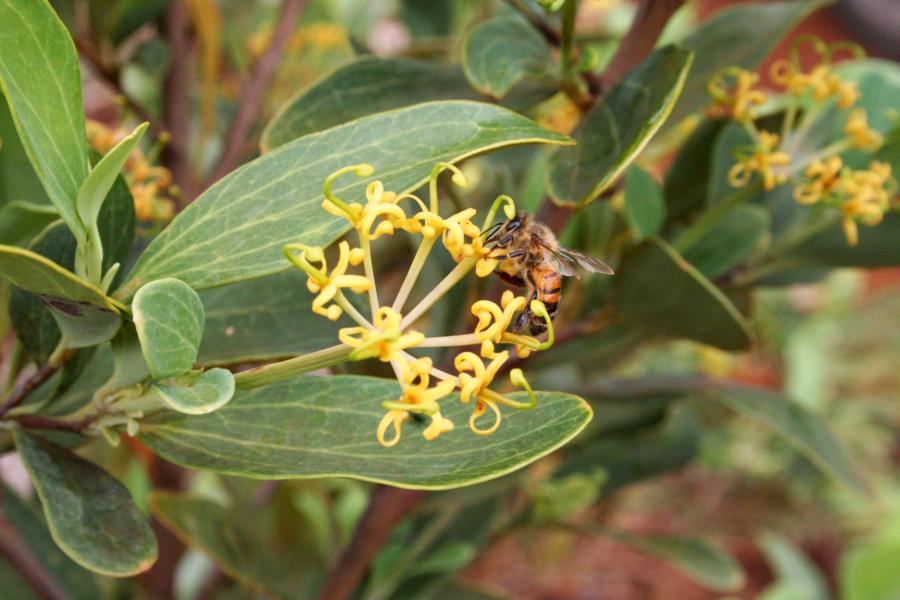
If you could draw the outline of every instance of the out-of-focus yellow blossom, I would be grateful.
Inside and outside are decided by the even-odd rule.
[[[740,159],[728,172],[728,181],[734,187],[743,187],[748,183],[754,172],[759,173],[763,179],[763,186],[765,190],[771,190],[777,185],[785,183],[788,177],[786,168],[790,163],[791,159],[788,153],[776,150],[779,140],[779,135],[764,131],[760,131],[758,143],[748,155]]]
[[[124,165],[123,174],[132,194],[136,219],[140,222],[165,223],[173,217],[175,212],[175,199],[181,194],[172,181],[172,174],[168,169],[153,164],[139,147],[135,147]],[[86,134],[89,145],[102,154],[106,153],[131,133],[126,127],[112,128],[102,123],[88,119],[86,123]],[[160,136],[160,144],[166,141],[166,136]]]
[[[819,201],[827,194],[833,190],[839,181],[843,164],[841,158],[836,155],[822,160],[816,160],[807,167],[805,174],[809,181],[799,185],[794,190],[794,199],[803,204],[814,204]]]
[[[861,108],[857,108],[852,111],[844,127],[844,131],[850,138],[855,147],[870,152],[877,151],[881,146],[883,142],[883,137],[880,133],[869,128],[865,110]]]
[[[878,225],[883,219],[884,214],[890,207],[890,199],[892,194],[896,192],[896,183],[891,177],[891,165],[874,160],[866,170],[858,170],[851,173],[841,181],[841,191],[847,196],[841,208],[844,217],[843,226],[849,245],[854,246],[858,244],[859,237],[857,223],[862,223],[868,226]]]
[[[347,266],[360,264],[363,259],[362,251],[358,248],[351,250],[348,242],[342,241],[339,245],[339,259],[333,270],[328,274],[327,260],[322,249],[298,244],[290,244],[285,247],[285,254],[289,260],[308,274],[307,287],[311,293],[317,294],[312,303],[313,312],[325,316],[333,321],[338,319],[344,311],[338,304],[330,304],[345,288],[357,293],[366,292],[373,284],[366,276],[346,274]],[[318,268],[312,263],[319,263]]]
[[[358,325],[339,329],[338,340],[350,347],[349,358],[354,361],[375,358],[391,364],[403,391],[399,399],[382,403],[387,411],[375,432],[381,445],[391,446],[399,442],[403,425],[413,413],[431,416],[431,422],[422,432],[427,441],[453,430],[453,423],[441,414],[441,401],[458,389],[461,403],[476,403],[469,422],[471,430],[484,436],[498,429],[501,420],[500,405],[515,409],[533,408],[537,400],[520,369],[510,371],[510,383],[527,391],[529,402],[518,402],[488,388],[510,356],[509,350],[495,351],[496,344],[514,345],[518,354],[547,348],[554,342],[552,324],[543,304],[534,300],[530,309],[547,320],[547,341],[506,331],[517,314],[525,308],[528,300],[506,291],[498,304],[484,299],[476,300],[470,309],[478,320],[473,333],[442,338],[429,338],[409,327],[470,270],[483,277],[494,269],[498,260],[490,256],[494,246],[485,242],[485,231],[474,223],[475,209],[466,209],[446,218],[440,216],[437,192],[437,178],[444,169],[454,171],[454,183],[463,184],[466,180],[457,167],[441,162],[434,167],[429,185],[430,201],[428,205],[416,196],[386,191],[380,181],[370,182],[366,188],[366,204],[345,202],[336,196],[331,187],[336,178],[350,172],[365,178],[374,172],[367,164],[345,167],[327,178],[323,186],[324,193],[323,210],[349,220],[359,237],[361,247],[352,249],[346,240],[339,243],[339,259],[330,274],[322,249],[298,244],[285,245],[285,255],[308,275],[308,288],[316,295],[311,309],[333,320],[346,312]],[[394,234],[399,228],[423,238],[409,271],[392,306],[378,306],[370,243],[381,236]],[[438,237],[458,265],[406,315],[401,313],[403,303]],[[481,356],[466,351],[456,356],[457,377],[434,368],[430,359],[413,357],[405,352],[420,347],[481,346]],[[342,295],[344,288],[357,293],[369,292],[372,312],[371,323]],[[515,215],[515,203],[507,196],[500,196],[491,206],[483,227],[489,226],[502,204],[507,219]],[[484,430],[475,423],[490,408],[497,415],[494,425]],[[420,211],[410,217],[397,204],[404,199],[412,199]],[[346,274],[348,266],[363,263],[366,275]]]
[[[766,92],[754,88],[759,79],[758,74],[742,69],[725,69],[712,78],[708,84],[707,88],[714,101],[713,108],[714,112],[720,112],[738,121],[751,121],[754,117],[753,108],[764,104],[767,100]]]
[[[798,66],[787,60],[779,60],[772,64],[770,71],[770,77],[777,84],[781,86],[788,92],[796,96],[802,95],[809,91],[814,101],[821,102],[831,97],[837,97],[837,105],[841,108],[847,108],[853,105],[859,98],[857,83],[845,81],[833,72],[828,64],[819,64],[808,73],[802,72]]]
[[[411,331],[404,332],[401,328],[401,315],[389,307],[382,307],[377,311],[373,321],[373,328],[361,326],[343,328],[339,330],[339,338],[341,342],[355,349],[351,357],[355,360],[377,357],[380,361],[389,362],[400,358],[400,351],[419,345],[425,338],[424,334],[416,331]]]

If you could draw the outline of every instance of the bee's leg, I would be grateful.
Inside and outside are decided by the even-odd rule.
[[[531,323],[531,329],[533,332],[535,316],[530,309],[530,302],[537,298],[537,291],[532,289],[529,301],[526,305],[523,311],[519,316],[513,329],[513,333],[518,333],[525,329]]]

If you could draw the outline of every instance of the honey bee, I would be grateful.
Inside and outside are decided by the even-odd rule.
[[[517,321],[513,331],[522,331],[527,325],[534,336],[546,331],[546,325],[542,317],[535,315],[530,308],[530,301],[536,299],[544,303],[551,321],[555,316],[561,296],[562,277],[578,276],[572,266],[578,266],[590,272],[612,275],[613,271],[607,264],[592,257],[560,246],[553,232],[545,225],[537,221],[528,213],[519,213],[514,218],[498,224],[488,230],[486,242],[493,244],[490,256],[501,261],[496,271],[500,279],[511,286],[527,288],[530,296],[529,303]]]

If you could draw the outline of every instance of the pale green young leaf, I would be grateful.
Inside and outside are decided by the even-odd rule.
[[[770,531],[759,537],[759,545],[765,554],[776,577],[774,584],[760,593],[760,600],[786,600],[796,598],[806,600],[830,600],[831,594],[827,580],[814,562],[784,536]]]
[[[167,278],[154,281],[142,287],[135,295],[132,307],[133,319],[146,363],[152,376],[157,379],[181,375],[189,371],[196,361],[204,324],[204,313],[203,306],[196,292],[182,281],[172,278]]]
[[[666,243],[658,238],[650,238],[626,253],[614,279],[618,307],[624,317],[639,328],[666,335],[691,339],[713,345],[726,350],[742,350],[751,343],[753,335],[749,324],[725,295]]]
[[[51,534],[58,545],[72,560],[90,570],[103,574],[122,577],[137,574],[149,568],[157,558],[157,543],[148,522],[135,505],[125,487],[100,467],[58,446],[17,428],[13,434],[16,447],[38,493]]]
[[[51,201],[72,231],[80,235],[83,227],[76,210],[76,195],[89,170],[78,58],[72,39],[64,25],[46,0],[0,0],[0,86],[6,98],[24,148]]]
[[[661,188],[658,182],[646,171],[635,165],[630,168],[625,177],[625,202],[624,211],[626,219],[634,234],[635,240],[641,240],[646,237],[658,234],[665,220],[666,209]]]
[[[679,43],[695,54],[694,64],[684,86],[684,90],[671,115],[670,124],[674,124],[683,118],[707,106],[710,101],[706,88],[709,79],[722,68],[734,66],[751,70],[758,66],[771,52],[782,38],[794,29],[796,25],[815,10],[834,0],[786,0],[748,3],[723,9],[706,21],[695,31]]]
[[[228,370],[220,368],[215,368],[204,372],[195,380],[188,385],[179,385],[171,383],[155,383],[152,388],[168,407],[181,413],[199,415],[210,413],[220,408],[230,401],[235,391],[235,383],[233,374]]]
[[[198,290],[283,271],[289,264],[283,256],[283,245],[291,242],[327,246],[349,228],[347,222],[322,210],[322,181],[337,169],[366,162],[374,166],[374,175],[362,179],[349,174],[335,183],[334,192],[352,201],[363,199],[366,185],[376,179],[383,181],[385,188],[399,193],[415,189],[425,182],[436,162],[456,162],[471,155],[506,146],[529,143],[569,144],[569,138],[542,128],[527,119],[501,107],[466,101],[432,102],[378,114],[296,140],[245,165],[214,185],[184,210],[146,249],[131,272],[130,279],[117,291],[117,297],[128,298],[144,283],[164,277],[176,277]]]
[[[461,59],[465,75],[474,88],[486,95],[496,99],[503,98],[523,77],[547,75],[553,69],[553,60],[548,46],[540,34],[534,27],[519,16],[510,14],[498,16],[481,23],[470,31],[464,42]]]
[[[368,115],[430,101],[454,99],[476,100],[479,96],[471,88],[459,68],[428,62],[397,58],[363,56],[340,67],[323,79],[301,92],[285,104],[266,126],[262,134],[261,148],[268,152],[302,136],[327,129]]]
[[[442,402],[442,414],[453,421],[455,429],[428,443],[421,435],[423,426],[413,421],[405,424],[401,441],[395,447],[383,448],[376,439],[376,429],[385,412],[380,403],[400,397],[400,389],[396,381],[357,376],[303,377],[247,391],[238,391],[231,403],[206,416],[189,416],[176,413],[159,413],[141,421],[140,439],[157,454],[180,465],[248,477],[274,479],[322,477],[348,477],[410,488],[445,489],[487,481],[521,468],[564,444],[582,430],[592,415],[589,406],[578,397],[560,393],[538,392],[536,409],[518,411],[505,409],[502,424],[493,435],[480,437],[466,427],[472,408],[451,397]],[[523,394],[512,395],[522,401]]]
[[[581,120],[573,133],[577,146],[557,149],[550,159],[549,190],[554,201],[562,205],[583,206],[594,200],[612,184],[642,150],[669,115],[680,93],[693,59],[693,53],[677,46],[666,46],[655,51],[602,98]]]

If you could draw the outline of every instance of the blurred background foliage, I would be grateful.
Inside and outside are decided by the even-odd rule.
[[[737,292],[731,297],[754,322],[760,337],[751,351],[735,354],[685,340],[654,343],[614,327],[590,332],[528,363],[534,388],[571,390],[586,396],[596,411],[590,428],[569,447],[520,472],[480,486],[428,495],[393,531],[356,596],[365,599],[410,598],[735,598],[886,600],[900,596],[900,270],[884,269],[792,272],[789,285],[760,289],[751,304]],[[30,550],[68,598],[311,598],[340,556],[373,494],[373,486],[350,480],[259,482],[202,472],[188,473],[162,461],[134,441],[112,448],[101,439],[84,446],[84,454],[124,481],[141,509],[155,518],[162,556],[151,572],[118,581],[93,575],[71,562],[53,544],[13,455],[0,459],[5,517],[0,526],[23,533]],[[144,241],[155,233],[214,176],[228,143],[228,125],[240,109],[241,84],[264,51],[282,10],[279,1],[184,0],[189,35],[176,56],[164,16],[171,6],[165,0],[53,0],[53,5],[75,36],[84,63],[87,116],[114,130],[135,104],[155,120],[164,113],[170,62],[184,63],[187,104],[185,148],[166,146],[148,153],[152,163],[158,150],[171,173],[130,179]],[[284,104],[354,56],[366,54],[455,62],[470,29],[506,8],[503,3],[472,0],[312,0],[303,7],[253,126],[257,137]],[[705,391],[710,381],[777,389],[823,419],[847,446],[869,493],[860,493],[829,477],[779,434]],[[517,147],[465,162],[467,205],[482,205],[502,191],[513,194],[523,209],[535,211],[543,200],[547,152]],[[815,33],[827,40],[854,39],[873,55],[896,59],[898,18],[888,3],[861,12],[861,3],[842,2],[807,19],[790,34]],[[621,0],[583,0],[578,16],[577,37],[599,72],[630,25],[637,6]],[[565,230],[563,243],[588,249],[608,248],[627,217],[620,198],[588,206]],[[540,73],[517,83],[510,104],[535,105],[528,114],[551,129],[570,131],[579,113],[562,93],[544,99]],[[589,312],[612,293],[605,280],[571,281],[561,319]],[[661,40],[680,40],[724,3],[703,0],[686,4],[668,24]],[[659,176],[688,130],[672,119],[640,164]],[[0,560],[0,597],[29,598],[31,590],[8,560]],[[646,196],[640,171],[632,170],[624,187]],[[888,28],[865,22],[882,9]],[[730,268],[710,263],[708,275],[715,278]],[[35,233],[48,222],[33,210]],[[476,97],[460,79],[460,97]],[[784,56],[789,38],[772,55]],[[256,150],[239,147],[242,159]],[[884,152],[896,152],[896,138]]]

